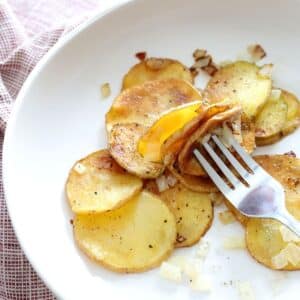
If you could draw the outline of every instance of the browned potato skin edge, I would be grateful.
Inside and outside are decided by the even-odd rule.
[[[256,137],[255,141],[258,146],[264,146],[273,144],[280,140],[284,137],[292,133],[297,129],[299,125],[297,124],[295,124],[295,125],[288,128],[289,129],[282,130],[278,133],[274,135],[270,136],[266,138],[262,138]]]
[[[101,213],[109,211],[120,207],[133,197],[137,195],[142,189],[143,188],[143,184],[141,184],[140,188],[135,191],[130,197],[126,198],[125,198],[110,209],[108,210],[102,210],[100,211],[96,210],[91,210],[76,212],[78,211],[73,211],[71,207],[72,207],[70,198],[68,194],[67,188],[70,176],[72,171],[76,164],[81,162],[83,161],[90,156],[91,156],[100,151],[104,151],[105,150],[99,150],[99,151],[95,151],[91,153],[87,156],[75,162],[72,166],[69,172],[68,177],[65,184],[65,188],[64,188],[66,199],[67,197],[69,207],[72,211],[72,212],[76,214],[77,213]]]
[[[195,244],[205,235],[210,228],[213,222],[214,216],[214,211],[212,203],[211,204],[211,216],[210,221],[207,225],[204,231],[194,240],[187,242],[189,243],[182,242],[184,243],[177,243],[175,239],[175,248],[181,248],[193,246]]]

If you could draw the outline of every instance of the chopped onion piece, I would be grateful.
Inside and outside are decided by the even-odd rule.
[[[259,71],[259,74],[266,77],[271,77],[273,69],[273,64],[266,64],[262,66]]]
[[[163,278],[177,282],[180,282],[182,277],[181,269],[178,267],[172,264],[167,262],[163,262],[160,268],[160,274]]]
[[[175,186],[176,182],[177,184],[177,178],[175,177],[171,174],[167,175],[167,178],[166,178],[168,186],[172,187]]]
[[[197,275],[197,276],[192,279],[191,278],[190,284],[191,288],[196,291],[206,292],[210,292],[212,289],[212,284],[211,280],[208,276],[200,274]]]
[[[197,49],[193,52],[193,56],[196,61],[201,58],[205,57],[207,53],[207,50],[203,49]]]
[[[191,280],[192,280],[198,276],[200,272],[202,265],[202,261],[196,258],[189,258],[191,259],[187,259],[185,264],[183,267],[183,271],[186,276]]]
[[[219,215],[218,215],[221,222],[226,225],[229,224],[230,224],[236,221],[236,220],[232,212],[227,210],[227,211],[220,212]]]
[[[283,92],[279,89],[272,89],[271,92],[271,96],[270,96],[272,99],[277,100],[281,97],[281,92]]]
[[[207,66],[211,63],[212,60],[210,56],[207,56],[200,58],[194,63],[193,67],[197,69],[200,69]]]
[[[111,91],[109,83],[104,83],[101,87],[101,92],[102,98],[106,98],[110,96],[111,92]]]
[[[85,173],[86,171],[86,167],[81,163],[77,163],[74,168],[74,169],[77,173],[81,175]]]
[[[246,248],[245,241],[244,237],[240,236],[228,236],[230,237],[226,237],[223,242],[223,247],[226,249],[244,249]]]
[[[168,189],[169,189],[168,183],[166,178],[165,175],[163,175],[159,176],[157,179],[156,177],[156,182],[159,192],[162,192]]]
[[[247,50],[253,61],[256,62],[262,59],[266,56],[266,52],[265,51],[262,47],[262,46],[258,44],[256,44],[248,46]]]
[[[272,266],[276,269],[281,269],[285,267],[287,264],[288,266],[288,261],[285,253],[281,251],[277,255],[273,256],[271,262],[272,260]]]
[[[246,282],[241,282],[237,283],[238,293],[239,291],[240,300],[255,300],[255,296],[254,291],[251,285],[248,281],[244,281]]]
[[[280,231],[283,241],[288,242],[300,242],[300,237],[298,236],[285,226],[283,225],[280,226]]]
[[[285,254],[287,259],[293,266],[297,266],[299,264],[300,260],[300,247],[293,243],[288,243],[288,245],[282,250]]]
[[[210,246],[208,241],[202,240],[201,240],[198,247],[196,251],[196,256],[198,257],[205,258],[207,255],[209,251]]]

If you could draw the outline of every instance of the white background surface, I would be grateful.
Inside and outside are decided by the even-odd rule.
[[[8,128],[5,144],[4,170],[8,207],[19,239],[32,264],[50,287],[62,299],[177,299],[238,299],[236,288],[223,284],[231,280],[250,281],[255,290],[257,299],[298,299],[297,290],[299,272],[288,273],[271,271],[255,262],[245,250],[225,251],[222,247],[222,241],[228,235],[243,234],[242,228],[237,224],[221,226],[216,218],[206,237],[211,242],[211,250],[203,270],[213,278],[213,291],[208,294],[194,293],[184,284],[178,285],[165,281],[158,276],[158,269],[142,274],[122,275],[111,273],[89,261],[74,245],[70,220],[72,216],[64,198],[64,185],[69,169],[75,160],[106,145],[106,138],[104,130],[104,115],[120,88],[122,76],[135,61],[134,54],[138,51],[146,51],[152,56],[176,57],[188,65],[192,63],[192,53],[195,48],[206,48],[217,60],[234,59],[249,43],[260,42],[268,52],[267,61],[275,62],[275,84],[290,90],[300,95],[300,88],[298,71],[300,67],[299,47],[300,43],[299,26],[300,2],[292,0],[240,1],[236,0],[220,1],[215,0],[207,1],[154,0],[135,2],[121,8],[94,22],[60,49],[51,52],[30,77],[21,93]],[[299,131],[267,150],[276,153],[282,153],[293,149],[300,156]],[[112,96],[110,100],[100,100],[99,85],[104,82],[111,82]],[[175,250],[177,254],[192,255],[196,246],[182,250]]]

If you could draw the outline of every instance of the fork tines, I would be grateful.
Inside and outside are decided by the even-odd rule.
[[[233,136],[226,137],[226,144],[229,144],[228,149],[216,134],[212,134],[208,140],[204,138],[199,144],[202,148],[202,150],[206,152],[214,163],[218,170],[215,170],[212,163],[209,162],[201,152],[202,151],[197,148],[193,150],[194,155],[213,181],[224,195],[225,194],[241,185],[247,186],[254,172],[258,167],[257,163],[252,159],[238,143]],[[244,165],[232,154],[230,150],[234,150],[244,164]],[[226,158],[223,161],[222,156]]]

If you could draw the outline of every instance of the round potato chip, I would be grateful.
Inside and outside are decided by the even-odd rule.
[[[283,90],[279,90],[280,94],[279,98],[269,97],[268,101],[264,105],[259,113],[256,117],[255,123],[256,131],[256,141],[258,145],[266,145],[274,143],[279,140],[284,136],[289,134],[299,127],[300,123],[300,103],[296,96],[288,92]]]
[[[122,90],[124,90],[151,80],[164,79],[175,78],[185,80],[193,84],[194,79],[189,69],[180,62],[176,60],[164,58],[148,58],[133,66],[129,71],[124,77],[122,86]]]
[[[260,73],[260,69],[256,64],[243,61],[239,61],[227,65],[219,69],[209,81],[204,92],[204,98],[208,101],[215,103],[227,99],[237,101],[241,104],[246,115],[251,118],[254,117],[262,106],[267,100],[270,94],[272,85],[272,81],[270,77]]]
[[[144,191],[134,197],[123,206],[113,211],[100,214],[93,214],[77,215],[73,223],[75,239],[79,247],[91,258],[108,268],[118,272],[142,272],[157,266],[170,255],[173,249],[176,236],[176,226],[174,216],[163,201],[158,197],[148,192]]]
[[[186,188],[182,184],[178,183],[175,186],[161,193],[160,196],[168,206],[174,215],[176,220],[177,234],[175,247],[184,247],[193,245],[202,237],[211,226],[213,218],[213,209],[209,194],[207,193],[202,193],[194,192]]]
[[[108,211],[121,205],[141,190],[142,186],[142,180],[139,178],[128,173],[117,164],[110,154],[108,150],[101,150],[91,154],[75,163],[70,172],[66,185],[66,193],[71,208],[74,213],[87,213]]]

